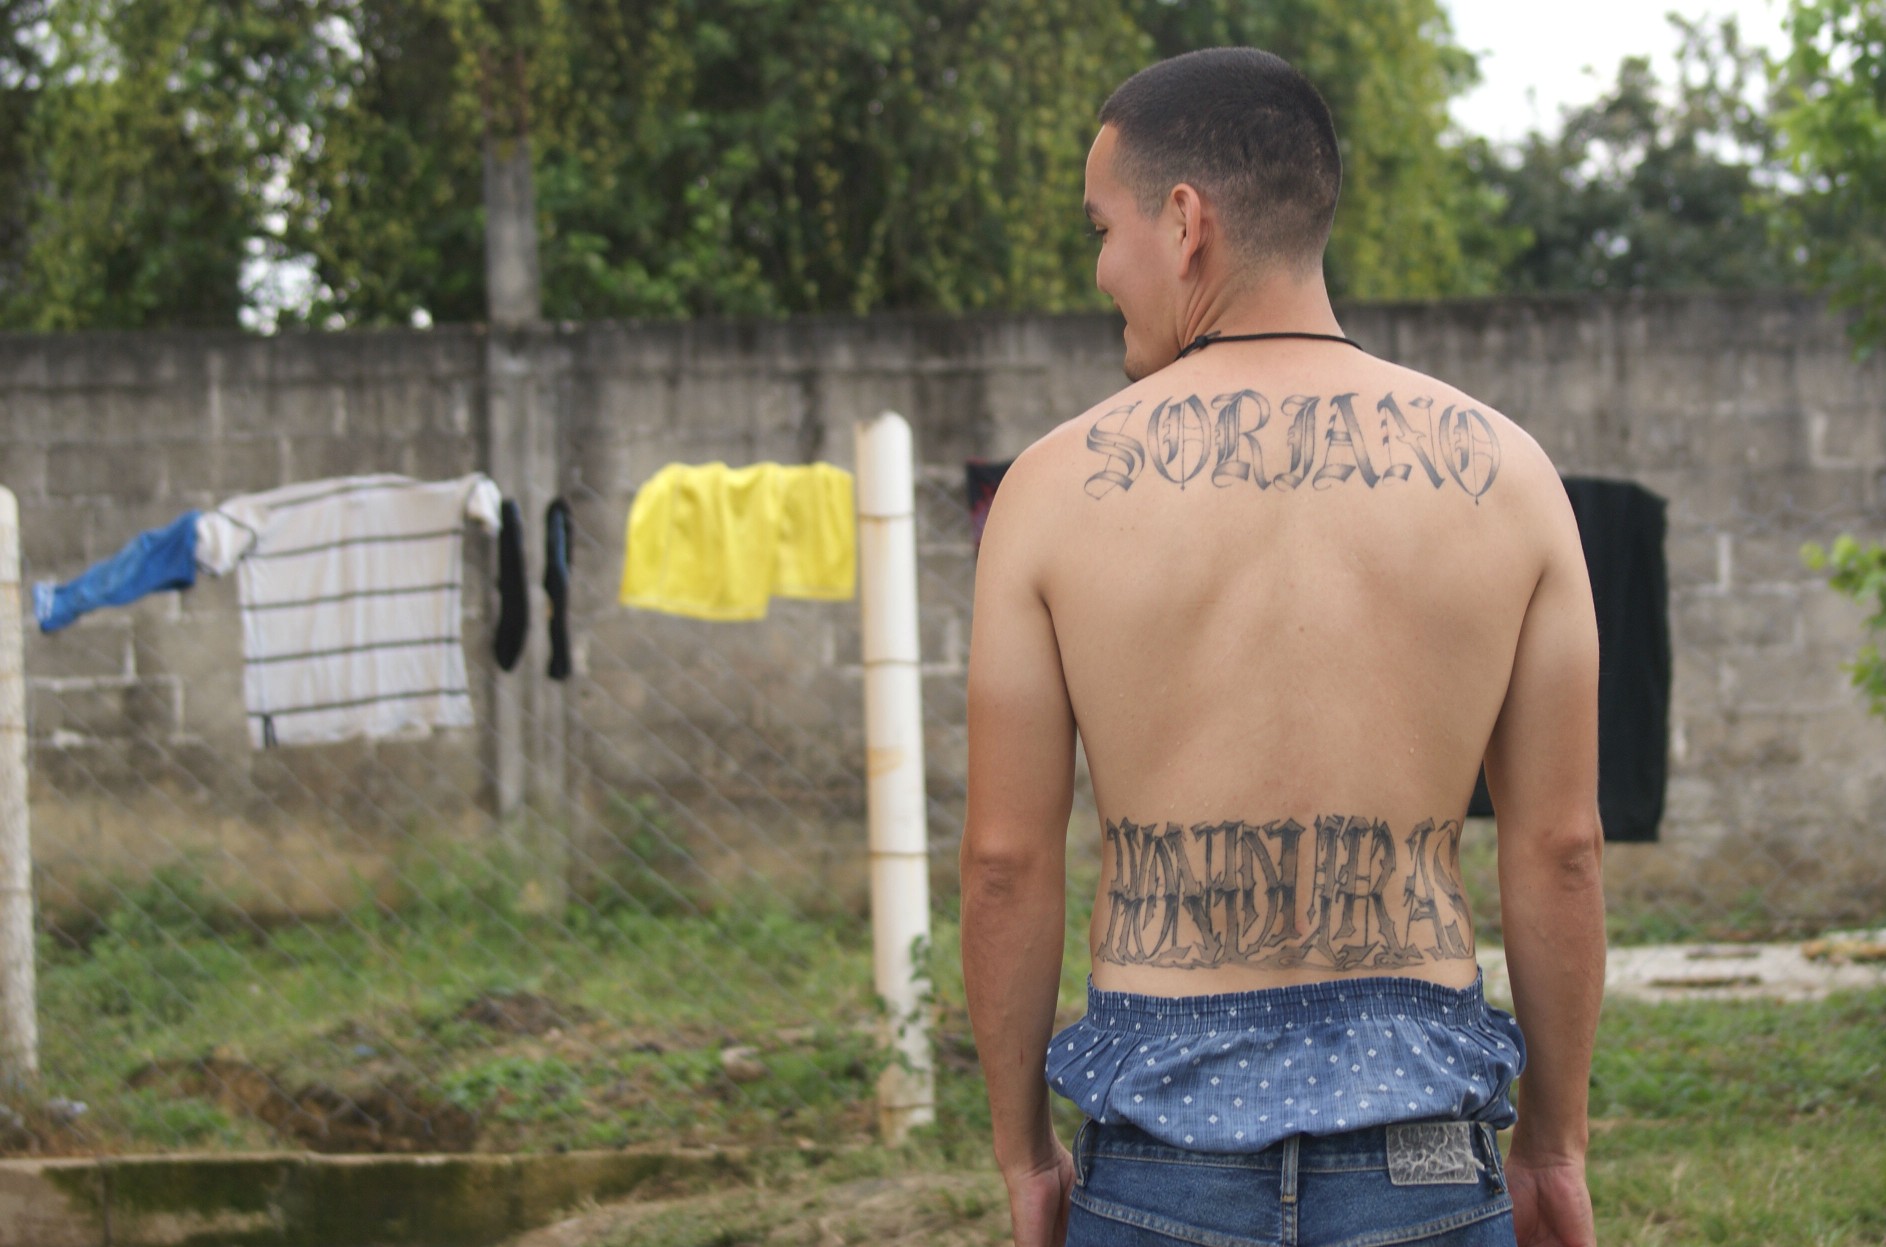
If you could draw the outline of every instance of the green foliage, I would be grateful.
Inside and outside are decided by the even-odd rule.
[[[135,1135],[170,1140],[178,1147],[238,1149],[253,1146],[253,1138],[216,1105],[199,1100],[172,1098],[152,1088],[127,1093],[117,1106],[127,1130]]]
[[[1808,567],[1826,573],[1831,587],[1870,611],[1865,626],[1876,637],[1886,630],[1886,547],[1870,542],[1863,544],[1849,535],[1841,534],[1828,549],[1813,543],[1803,546],[1802,557]],[[1886,663],[1876,639],[1863,642],[1854,660],[1842,666],[1850,675],[1853,686],[1866,694],[1872,713],[1886,717]]]
[[[476,1115],[491,1115],[508,1122],[547,1122],[581,1113],[583,1109],[583,1081],[577,1069],[555,1056],[539,1058],[507,1053],[450,1074],[439,1082],[447,1101]]]
[[[1744,289],[1786,286],[1800,276],[1792,249],[1773,229],[1786,204],[1780,143],[1767,114],[1768,68],[1762,53],[1743,44],[1733,17],[1711,28],[1670,15],[1681,37],[1676,82],[1660,82],[1644,56],[1623,59],[1614,85],[1594,103],[1567,113],[1557,134],[1533,132],[1511,157],[1496,157],[1480,166],[1505,203],[1501,222],[1526,239],[1504,275],[1505,288],[1518,292],[1665,289]]]
[[[1519,235],[1492,220],[1498,203],[1476,177],[1477,149],[1446,142],[1446,102],[1472,79],[1472,59],[1453,44],[1438,0],[1384,0],[1363,10],[1326,0],[1247,6],[1224,0],[1042,0],[1022,6],[936,0],[664,0],[628,6],[595,0],[287,0],[74,0],[55,6],[0,0],[1,51],[0,112],[21,123],[0,139],[0,324],[41,329],[235,324],[245,306],[245,263],[295,261],[313,270],[313,300],[289,316],[320,327],[482,319],[484,152],[527,141],[535,167],[544,309],[551,318],[1100,308],[1078,204],[1094,113],[1114,84],[1158,56],[1230,40],[1272,47],[1300,63],[1327,93],[1344,134],[1348,178],[1330,271],[1337,291],[1361,298],[1489,291]],[[43,39],[21,33],[52,12]]]
[[[242,265],[270,212],[270,182],[282,172],[293,150],[296,127],[307,125],[298,87],[317,71],[324,52],[310,32],[323,11],[319,3],[257,5],[188,0],[65,0],[49,6],[12,5],[4,16],[18,80],[6,93],[7,136],[0,144],[0,318],[7,326],[40,329],[236,326],[242,302]],[[43,8],[43,20],[19,24]]]
[[[1792,0],[1787,20],[1792,45],[1786,66],[1784,107],[1777,117],[1793,167],[1805,186],[1791,219],[1793,237],[1806,253],[1811,275],[1831,290],[1838,304],[1859,312],[1852,332],[1863,353],[1886,339],[1886,3],[1881,0]]]
[[[483,53],[491,30],[469,5],[368,3],[359,7],[362,55],[347,102],[326,117],[319,151],[297,184],[294,235],[314,257],[331,299],[317,312],[353,323],[402,320],[421,306],[438,319],[475,319],[482,313],[481,152],[488,133],[509,142],[514,115],[527,115],[536,171],[545,312],[555,319],[873,310],[880,307],[1091,306],[1079,220],[1079,180],[1093,107],[1144,45],[1114,4],[1061,0],[1026,6],[940,5],[912,0],[759,0],[704,6],[677,0],[634,7],[573,0],[539,7],[524,68]],[[400,168],[363,180],[353,171],[401,152]],[[526,99],[512,108],[502,98],[521,79]]]
[[[48,963],[63,970],[43,980],[49,1009],[71,1008],[134,1034],[188,1017],[204,993],[242,979],[255,946],[241,919],[203,888],[200,877],[188,867],[160,868],[146,882],[120,889],[84,951],[66,950],[45,942]]]

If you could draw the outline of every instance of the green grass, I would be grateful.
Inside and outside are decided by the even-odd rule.
[[[1638,1244],[1878,1244],[1886,1239],[1886,991],[1875,990],[1808,1004],[1767,1002],[1613,1003],[1605,1011],[1593,1073],[1592,1187],[1601,1218],[1601,1241]]]
[[[43,1092],[13,1102],[56,1151],[297,1147],[241,1100],[187,1074],[200,1061],[263,1071],[290,1095],[315,1084],[355,1095],[376,1087],[402,1089],[425,1107],[467,1115],[478,1150],[545,1150],[640,1143],[743,1144],[756,1149],[746,1186],[640,1206],[633,1223],[597,1229],[595,1246],[862,1241],[962,1244],[1000,1241],[1007,1225],[1000,1184],[988,1167],[989,1120],[965,1011],[955,922],[939,914],[929,952],[936,1016],[938,1121],[896,1151],[871,1145],[877,1052],[867,926],[858,915],[796,913],[776,899],[726,898],[705,913],[674,902],[652,911],[627,896],[575,904],[556,917],[521,913],[509,903],[505,874],[457,870],[389,905],[368,900],[332,923],[265,930],[204,903],[184,877],[154,880],[78,941],[44,941],[42,967]],[[1606,1244],[1881,1244],[1886,1230],[1886,990],[1806,1004],[1731,1002],[1608,1005],[1593,1074],[1592,1185]],[[1083,1001],[1090,876],[1073,888],[1060,999],[1065,1018]],[[727,1045],[756,1047],[764,1076],[734,1083],[720,1057]],[[76,1126],[48,1126],[53,1095],[88,1103]],[[1465,869],[1470,889],[1488,886],[1491,865],[1471,839]],[[555,1016],[512,1030],[496,1023],[534,1010]],[[1057,1100],[1057,1124],[1070,1137],[1079,1114]]]
[[[105,918],[81,945],[41,938],[42,1093],[88,1104],[82,1126],[49,1141],[50,1150],[128,1150],[284,1144],[228,1094],[210,1096],[190,1068],[205,1060],[256,1068],[289,1097],[314,1084],[350,1095],[391,1086],[422,1107],[454,1107],[475,1116],[480,1150],[610,1146],[639,1141],[746,1142],[776,1139],[782,1127],[825,1144],[855,1139],[868,1130],[879,1059],[869,1031],[875,1015],[866,927],[846,915],[807,918],[764,899],[689,915],[650,913],[633,904],[574,905],[555,919],[518,913],[493,887],[442,886],[391,909],[369,902],[333,922],[265,931],[196,903],[187,882],[155,882]],[[539,1001],[551,1024],[518,1034],[467,1009],[518,998]],[[743,1086],[725,1076],[719,1053],[728,1046],[757,1047],[768,1077]]]

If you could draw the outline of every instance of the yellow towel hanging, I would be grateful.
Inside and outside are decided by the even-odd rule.
[[[797,466],[763,463],[738,469],[714,463],[666,466],[639,489],[628,519],[620,600],[627,605],[713,621],[763,619],[771,595],[843,601],[855,593],[856,539],[852,476],[828,463]]]

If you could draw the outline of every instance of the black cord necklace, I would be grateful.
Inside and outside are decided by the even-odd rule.
[[[1337,342],[1362,350],[1361,345],[1344,336],[1319,333],[1286,331],[1231,335],[1224,335],[1216,330],[1198,336],[1178,354],[1177,358],[1182,359],[1215,343],[1285,339]]]

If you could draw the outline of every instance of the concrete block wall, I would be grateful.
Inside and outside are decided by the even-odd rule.
[[[363,743],[318,750],[253,752],[246,737],[235,576],[89,616],[51,637],[27,628],[33,827],[43,905],[70,913],[110,903],[110,889],[166,865],[189,863],[211,894],[256,910],[325,910],[357,899],[359,881],[385,878],[390,844],[418,812],[457,825],[482,804],[485,745],[475,731],[432,742]],[[450,329],[439,333],[260,339],[241,335],[95,334],[60,337],[0,336],[0,477],[20,498],[26,579],[64,579],[114,552],[136,533],[232,496],[328,475],[386,470],[433,478],[460,475],[481,466],[483,353],[476,332]],[[468,540],[468,641],[488,635],[491,546],[482,536]],[[473,643],[467,649],[477,673],[487,648]],[[473,677],[481,707],[489,680]]]
[[[1444,377],[1512,417],[1540,441],[1563,472],[1635,480],[1666,498],[1674,660],[1671,773],[1662,846],[1613,846],[1613,892],[1685,896],[1703,909],[1752,904],[1768,878],[1786,878],[1788,908],[1878,920],[1886,875],[1886,726],[1868,716],[1841,668],[1863,640],[1863,614],[1801,563],[1801,545],[1847,531],[1875,541],[1886,537],[1886,370],[1878,356],[1856,365],[1843,321],[1814,298],[1778,294],[1493,301],[1430,310],[1408,305],[1357,309],[1345,320],[1349,330],[1394,359]]]
[[[782,601],[763,624],[704,624],[627,611],[614,600],[633,491],[665,462],[823,459],[851,467],[853,422],[896,409],[916,428],[933,837],[953,837],[963,783],[962,680],[974,572],[960,485],[964,458],[1005,458],[1119,388],[1119,330],[1114,318],[987,316],[548,327],[504,358],[533,372],[533,419],[553,421],[557,481],[575,509],[574,633],[578,673],[562,705],[567,747],[573,815],[615,835],[633,799],[652,796],[679,812],[661,833],[702,866],[820,881],[856,859],[862,743],[855,609]],[[1886,726],[1868,717],[1838,666],[1860,643],[1860,616],[1799,563],[1799,544],[1848,531],[1879,537],[1886,507],[1886,366],[1853,363],[1841,320],[1811,297],[1777,294],[1471,301],[1344,308],[1346,329],[1376,353],[1445,378],[1515,418],[1570,472],[1636,479],[1667,499],[1676,687],[1665,845],[1616,853],[1618,885],[1685,890],[1706,906],[1784,870],[1829,911],[1860,912],[1886,892]],[[0,338],[0,477],[20,494],[30,573],[69,574],[182,508],[292,480],[379,469],[452,476],[490,463],[489,354],[478,330],[272,338],[185,335]],[[233,584],[210,583],[89,618],[66,636],[32,639],[35,797],[42,849],[156,861],[170,844],[210,841],[302,908],[312,887],[267,864],[306,849],[363,872],[418,820],[435,819],[475,836],[493,807],[488,731],[423,741],[251,754],[242,736]],[[469,543],[467,639],[486,721],[489,549]],[[541,574],[541,516],[528,516],[530,576]]]

